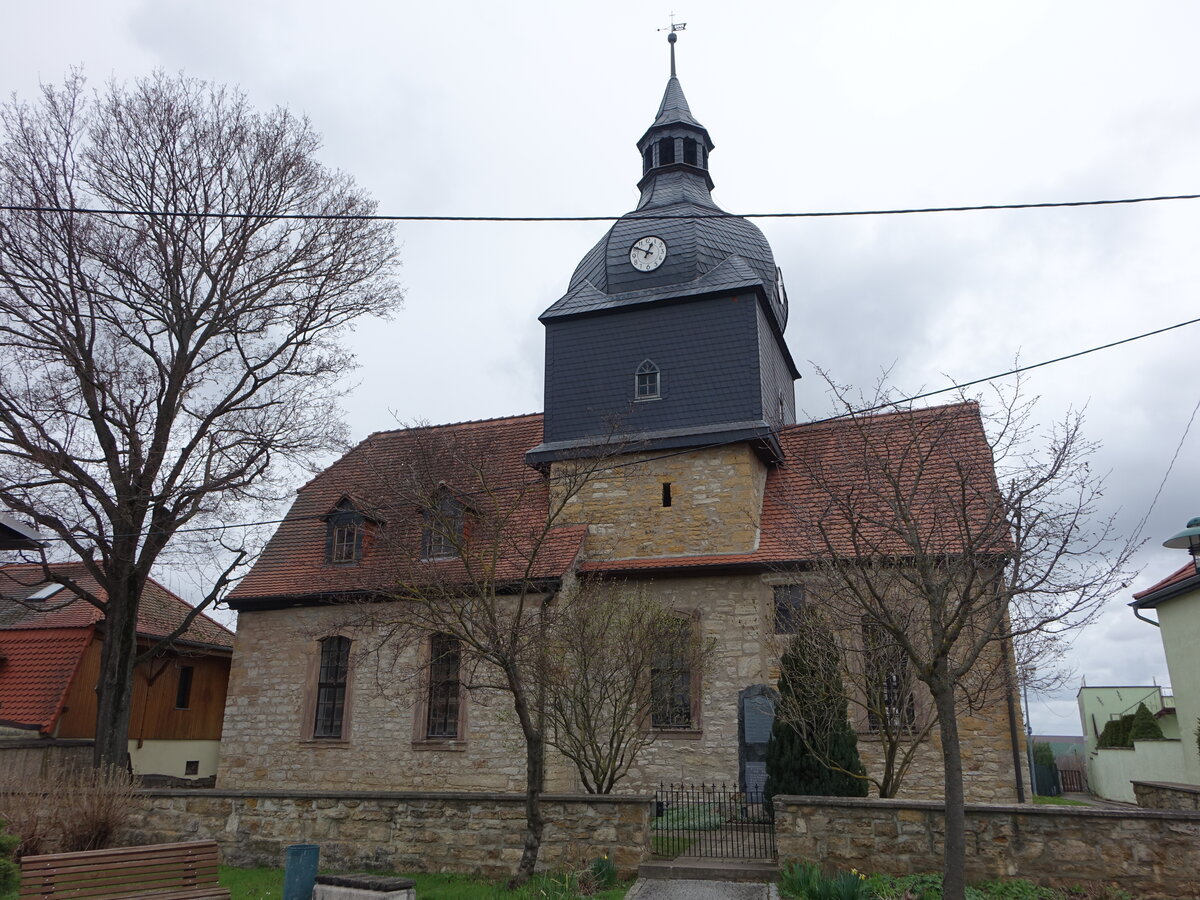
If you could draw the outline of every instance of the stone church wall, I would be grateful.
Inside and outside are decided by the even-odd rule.
[[[362,650],[371,644],[371,634],[349,627],[356,611],[330,606],[243,613],[240,617],[231,674],[217,785],[222,789],[523,791],[525,774],[523,745],[506,693],[469,691],[464,742],[428,747],[414,740],[420,684],[419,650],[409,647],[395,659]],[[659,735],[616,788],[623,793],[653,790],[659,782],[738,782],[738,694],[750,684],[774,684],[777,673],[772,642],[763,638],[772,628],[772,588],[760,576],[751,574],[662,579],[645,582],[645,589],[681,613],[694,614],[705,636],[714,639],[717,647],[700,685],[699,729]],[[1002,698],[981,715],[961,719],[967,798],[978,803],[1015,801],[1013,766],[1007,721]],[[357,638],[352,655],[346,740],[309,739],[317,639],[338,631]],[[941,797],[941,763],[936,738],[927,740],[902,789],[901,797],[932,799]],[[551,749],[547,763],[547,789],[566,793],[582,790],[574,767]],[[860,751],[867,766],[877,765],[878,743],[865,735],[860,737]]]

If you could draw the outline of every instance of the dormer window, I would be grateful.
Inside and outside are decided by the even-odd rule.
[[[652,360],[645,360],[638,367],[635,374],[635,400],[646,400],[657,399],[661,397],[660,386],[660,370]]]
[[[366,526],[366,518],[355,507],[350,498],[343,498],[326,517],[327,527],[326,556],[327,562],[336,565],[352,565],[361,560],[363,553],[363,542]]]
[[[446,559],[458,556],[462,547],[464,535],[465,506],[446,490],[438,494],[433,505],[424,511],[424,520],[422,534],[422,558],[428,560]]]

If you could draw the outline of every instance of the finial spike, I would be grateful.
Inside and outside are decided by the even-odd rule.
[[[673,11],[671,14],[671,22],[669,28],[660,28],[659,31],[668,31],[668,40],[670,47],[670,74],[672,78],[676,77],[675,44],[677,40],[677,36],[676,32],[684,30],[687,24],[686,22],[676,23]]]

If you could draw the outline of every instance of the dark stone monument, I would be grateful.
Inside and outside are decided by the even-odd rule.
[[[766,750],[771,734],[778,692],[767,685],[759,684],[746,687],[738,694],[739,772],[739,790],[749,793],[761,793],[766,783]]]

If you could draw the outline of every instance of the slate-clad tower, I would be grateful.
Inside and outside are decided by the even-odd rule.
[[[775,429],[795,421],[793,382],[799,375],[783,339],[787,316],[786,293],[770,247],[760,230],[749,221],[725,213],[713,202],[708,164],[713,141],[690,110],[673,69],[655,120],[637,144],[643,163],[638,208],[622,217],[576,267],[566,294],[540,316],[546,330],[544,442],[527,455],[535,466],[575,457],[616,440],[645,451],[747,441],[768,464],[781,457]]]

